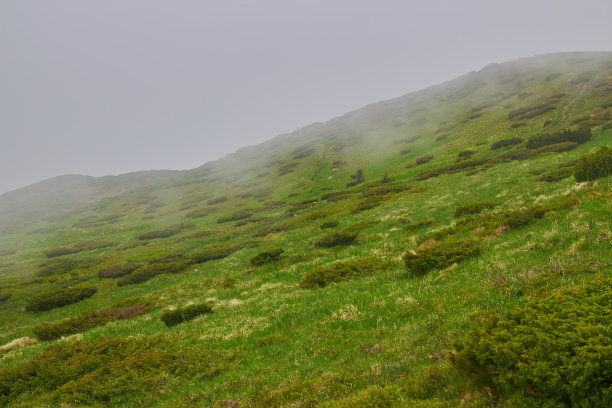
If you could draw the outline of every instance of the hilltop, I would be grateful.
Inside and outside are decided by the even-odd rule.
[[[492,65],[437,86],[368,106],[326,122],[311,125],[188,171],[139,173],[103,178],[64,176],[0,195],[0,360],[0,406],[305,406],[355,407],[370,406],[607,406],[611,399],[610,374],[602,368],[612,364],[609,324],[612,262],[611,171],[612,119],[612,52],[552,54]]]

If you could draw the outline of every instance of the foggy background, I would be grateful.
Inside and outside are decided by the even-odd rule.
[[[370,103],[394,97],[454,78],[489,64],[539,54],[564,51],[612,51],[611,0],[452,1],[262,0],[257,1],[133,0],[0,0],[0,193],[57,175],[77,173],[96,176],[148,169],[188,169],[216,159],[243,146],[255,144],[317,121],[324,121]]]

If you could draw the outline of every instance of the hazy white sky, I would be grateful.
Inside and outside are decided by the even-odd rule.
[[[97,176],[146,169],[187,169],[316,121],[323,121],[373,102],[394,97],[453,78],[486,65],[532,55],[563,51],[612,51],[612,1],[608,0],[449,0],[445,1],[335,0],[0,0],[0,193],[60,174],[78,173]]]

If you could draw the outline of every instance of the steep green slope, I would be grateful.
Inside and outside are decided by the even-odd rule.
[[[82,206],[54,219],[33,223],[0,237],[0,376],[0,405],[13,406],[273,406],[540,406],[609,406],[610,388],[610,338],[601,322],[610,313],[608,298],[588,288],[609,286],[612,242],[612,177],[600,172],[594,180],[577,182],[572,174],[580,157],[612,143],[612,53],[569,53],[530,58],[487,67],[453,81],[368,107],[240,151],[223,159]],[[531,360],[561,378],[557,383],[543,381],[537,372],[521,369],[520,353],[496,354],[498,337],[487,339],[491,316],[535,316],[542,321],[558,319],[559,303],[570,316],[584,316],[582,343],[564,345],[582,356],[566,371],[567,359]],[[527,340],[541,332],[540,325],[517,325]],[[588,366],[597,382],[576,381]],[[577,293],[594,294],[583,302],[572,302]],[[551,396],[550,387],[570,390]],[[494,357],[478,362],[478,355]],[[527,376],[513,382],[511,375]]]

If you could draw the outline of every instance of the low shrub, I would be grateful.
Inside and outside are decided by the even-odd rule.
[[[448,267],[455,263],[459,263],[471,257],[477,256],[480,252],[480,246],[479,242],[471,239],[466,239],[462,240],[453,240],[437,243],[428,247],[422,248],[415,252],[411,251],[406,252],[403,257],[409,276],[421,276],[433,269],[440,269]]]
[[[400,220],[401,224],[402,223],[408,224],[406,226],[406,230],[409,231],[417,230],[423,228],[433,225],[436,221],[435,219],[429,218],[413,222],[409,220]]]
[[[416,165],[421,165],[426,163],[432,160],[433,159],[433,155],[427,155],[419,157],[415,161]]]
[[[71,247],[60,247],[49,250],[44,252],[47,258],[52,258],[60,256],[73,254],[75,253],[97,249],[105,248],[113,246],[119,245],[119,242],[113,241],[99,241],[93,240],[91,241],[81,241],[76,243]]]
[[[154,405],[166,392],[169,373],[180,382],[205,381],[220,373],[229,363],[229,357],[206,346],[182,342],[180,338],[168,336],[149,337],[106,337],[51,346],[40,355],[11,367],[0,369],[0,406],[18,405],[23,406],[94,406],[98,407],[129,406],[139,399],[143,405]]]
[[[364,182],[365,181],[365,177],[362,169],[358,169],[355,174],[350,175],[350,177],[354,180],[346,184],[346,187],[351,187],[359,184]]]
[[[353,242],[359,236],[359,232],[349,227],[340,231],[329,234],[324,236],[320,239],[315,242],[315,246],[320,247],[331,247],[341,245],[347,245]]]
[[[316,152],[316,150],[317,149],[306,146],[302,146],[297,148],[292,152],[293,158],[294,159],[298,159],[305,158],[310,156]]]
[[[242,220],[248,218],[252,216],[256,213],[256,210],[251,208],[252,209],[243,209],[230,214],[226,216],[221,217],[217,219],[217,223],[222,224],[220,223],[225,223],[233,221],[237,221]]]
[[[499,205],[497,203],[489,201],[481,201],[477,202],[473,202],[468,204],[457,206],[454,216],[457,217],[464,215],[477,214],[481,212],[486,209],[492,209]]]
[[[191,320],[203,314],[211,313],[213,311],[212,307],[208,302],[203,304],[198,304],[187,306],[183,308],[179,308],[174,310],[165,310],[162,314],[161,319],[165,324],[168,327],[174,326]]]
[[[285,252],[283,248],[277,247],[279,248],[274,248],[265,250],[250,258],[250,263],[257,266],[280,259],[281,254]]]
[[[212,198],[207,201],[208,206],[209,205],[213,205],[221,203],[227,201],[227,197],[225,196],[219,196],[221,197]]]
[[[96,264],[96,260],[92,259],[86,259],[78,260],[65,258],[61,259],[52,259],[39,264],[37,272],[37,276],[42,277],[67,273],[73,270],[80,269],[85,269]]]
[[[556,110],[556,102],[554,103],[542,104],[538,104],[517,109],[509,111],[507,116],[509,120],[519,120],[530,119],[544,114]]]
[[[147,313],[154,308],[150,303],[136,303],[141,300],[137,299],[128,305],[115,305],[109,308],[98,310],[92,310],[86,311],[73,318],[66,319],[56,323],[44,323],[34,328],[33,333],[39,340],[48,341],[53,340],[65,336],[83,332],[92,328],[104,325],[112,321],[119,320],[127,320]]]
[[[450,174],[457,173],[462,171],[474,169],[487,163],[489,161],[486,159],[475,159],[471,160],[467,160],[447,166],[423,172],[417,175],[417,180],[423,180],[439,176],[445,174]]]
[[[187,229],[192,227],[196,225],[192,223],[182,223],[173,225],[160,229],[147,232],[137,235],[137,239],[141,240],[145,240],[161,238],[166,238],[177,234]]]
[[[339,221],[337,220],[327,220],[320,224],[320,229],[326,229],[333,228],[339,225]]]
[[[357,213],[365,211],[376,207],[382,205],[387,201],[395,197],[395,194],[387,194],[383,195],[377,195],[367,196],[363,198],[356,201],[352,210],[353,213]]]
[[[569,406],[608,407],[612,399],[611,389],[612,379],[612,326],[608,323],[612,312],[612,285],[608,277],[600,276],[578,287],[561,290],[546,297],[528,299],[526,304],[499,311],[495,310],[480,315],[471,330],[455,344],[456,351],[451,357],[452,364],[460,370],[472,376],[477,384],[488,386],[501,395],[504,406]]]
[[[93,296],[98,290],[93,284],[87,283],[83,283],[67,288],[61,288],[41,293],[28,298],[26,303],[25,310],[28,311],[44,311],[76,303],[86,298]]]
[[[325,194],[321,196],[321,200],[323,200],[331,202],[343,200],[344,200],[351,197],[350,196],[354,194],[354,192],[350,191],[337,191],[339,192],[334,192]]]
[[[12,293],[7,291],[0,291],[0,303],[7,301],[12,295]]]
[[[98,271],[98,278],[118,278],[128,274],[132,272],[143,265],[136,263],[127,263],[123,264],[111,265],[106,267]]]
[[[600,147],[597,151],[583,155],[574,168],[574,176],[577,182],[594,180],[612,174],[612,149],[604,145]]]
[[[458,153],[458,158],[461,159],[467,159],[469,158],[476,153],[476,151],[468,149],[469,150],[465,150]]]
[[[300,288],[313,289],[321,288],[331,284],[354,279],[359,276],[369,275],[384,270],[388,267],[388,263],[373,257],[362,257],[353,259],[341,261],[337,261],[328,266],[323,267],[319,267],[306,273],[303,277],[299,284]]]
[[[200,218],[210,215],[214,210],[213,208],[207,207],[205,208],[201,208],[193,210],[185,214],[186,217],[193,218],[193,219]]]
[[[400,153],[400,155],[405,155],[411,153],[412,150],[410,149],[404,149],[406,150],[401,150]]]
[[[491,145],[491,150],[495,150],[499,149],[503,147],[517,145],[523,142],[523,138],[510,138],[506,139],[498,140]]]
[[[170,261],[159,260],[153,261],[146,265],[139,267],[132,272],[121,277],[117,281],[117,285],[121,286],[140,283],[147,281],[161,274],[168,273],[177,273],[182,271],[192,263],[189,258],[178,260],[168,260]]]
[[[557,132],[537,134],[529,137],[526,143],[526,147],[529,149],[534,149],[549,145],[567,142],[582,144],[588,142],[591,138],[592,134],[590,128],[582,128],[574,130],[566,129]]]
[[[574,171],[574,167],[563,167],[545,173],[538,178],[539,181],[554,182],[560,181],[573,175]]]
[[[193,252],[190,256],[190,261],[193,263],[203,263],[212,260],[221,259],[227,257],[233,253],[244,247],[245,244],[233,244],[229,242],[221,242],[217,243],[214,243],[207,245],[202,249],[198,251]]]
[[[278,175],[281,176],[292,173],[295,169],[299,163],[297,162],[291,162],[279,167],[278,171]]]

